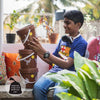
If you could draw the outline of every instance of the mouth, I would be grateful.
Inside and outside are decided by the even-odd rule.
[[[65,29],[65,32],[68,33],[68,29]]]
[[[66,30],[69,30],[69,28],[67,27],[63,28]]]

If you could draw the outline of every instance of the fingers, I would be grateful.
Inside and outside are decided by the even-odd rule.
[[[30,44],[35,46],[36,44],[34,41],[30,41]]]
[[[28,45],[29,49],[33,49],[34,48],[33,45],[29,44]]]
[[[37,42],[31,41],[30,41],[28,45],[29,47],[30,49],[30,47],[34,49],[38,49],[40,46],[40,44],[35,43]]]
[[[33,41],[35,41],[36,43],[40,43],[39,42],[38,38],[34,37],[33,36]]]
[[[42,47],[37,38],[35,38],[34,36],[33,41],[29,41],[28,47],[31,49],[32,49],[37,52],[41,50],[39,49],[42,49]]]
[[[41,44],[40,44],[38,39],[34,37],[33,36],[33,41],[30,41],[30,44],[33,45],[37,46],[41,46]]]
[[[29,49],[34,50],[32,51],[36,51],[35,48],[36,50],[35,46],[34,46],[30,44],[28,44]]]

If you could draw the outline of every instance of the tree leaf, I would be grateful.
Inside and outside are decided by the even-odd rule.
[[[83,82],[77,75],[69,73],[68,72],[65,76],[64,74],[65,79],[66,79],[71,83],[69,84],[73,84],[72,85],[77,91],[83,99],[89,100],[88,96],[86,92],[87,92],[84,86]]]
[[[100,100],[100,86],[98,86],[97,98]]]
[[[80,68],[79,72],[80,70],[82,72],[89,77],[91,79],[93,79],[93,75],[92,75],[90,70],[88,66],[85,64]]]
[[[97,70],[96,62],[95,64],[92,60],[86,59],[85,60],[86,65],[87,64],[90,69],[91,73],[93,76],[93,77],[100,86],[100,74],[98,68]]]
[[[45,77],[49,78],[55,82],[60,83],[62,83],[62,80],[66,79],[63,77],[63,76],[56,73],[49,73],[51,74],[47,74]]]
[[[97,84],[94,80],[90,79],[89,78],[89,77],[80,71],[81,74],[84,80],[87,91],[87,93],[91,99],[98,97],[97,96],[97,94],[98,90],[97,92],[98,88]]]
[[[74,53],[75,58],[74,59],[75,68],[77,71],[80,70],[80,68],[85,70],[85,71],[87,71],[90,76],[92,76],[93,79],[96,80],[97,83],[100,85],[100,73],[99,73],[99,70],[97,69],[97,64],[100,66],[99,63],[95,62],[91,60],[90,60],[81,56],[77,52]],[[85,66],[84,68],[83,66]],[[79,61],[80,61],[80,62]],[[84,65],[85,64],[85,65]],[[86,67],[86,68],[85,68]]]
[[[55,94],[62,100],[81,100],[81,98],[75,96],[69,93],[62,92],[62,93]]]
[[[75,51],[74,54],[74,62],[75,70],[77,71],[85,64],[84,59],[82,56]]]
[[[68,89],[68,93],[70,93],[75,96],[78,97],[80,97],[81,99],[81,97],[77,90],[72,86],[69,88]]]

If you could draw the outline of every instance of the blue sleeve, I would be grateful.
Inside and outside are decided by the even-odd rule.
[[[59,56],[58,52],[59,52],[61,47],[60,46],[61,40],[60,40],[54,52],[53,51],[53,55],[57,56],[58,58]]]
[[[74,60],[74,51],[78,52],[81,56],[85,56],[85,55],[87,44],[79,44],[72,50],[71,51],[69,57],[73,58]]]

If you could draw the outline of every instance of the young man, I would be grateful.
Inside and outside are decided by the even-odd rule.
[[[33,91],[35,99],[36,100],[47,100],[47,93],[49,88],[54,86],[58,84],[49,79],[45,77],[43,77],[49,73],[57,72],[64,69],[68,70],[75,71],[74,66],[74,51],[76,51],[82,56],[86,55],[85,54],[85,52],[87,45],[87,43],[80,34],[79,31],[79,30],[83,24],[84,20],[83,14],[80,11],[76,10],[70,10],[72,11],[65,12],[64,17],[64,23],[65,33],[68,34],[69,34],[69,38],[67,39],[71,38],[71,41],[66,40],[66,38],[65,37],[60,39],[59,43],[56,49],[53,54],[51,54],[43,48],[39,42],[36,38],[33,38],[33,41],[29,43],[30,48],[36,52],[39,57],[49,64],[55,63],[53,64],[55,64],[53,68],[48,72],[44,75],[35,83]],[[59,92],[66,91],[68,90],[59,89],[55,89],[55,90],[54,94],[58,93]],[[55,100],[59,100],[59,98],[54,95],[54,99]]]

